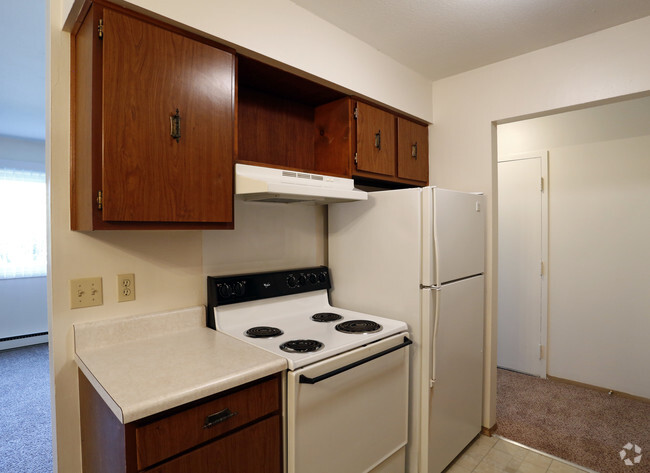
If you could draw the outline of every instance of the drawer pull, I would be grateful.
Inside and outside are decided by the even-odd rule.
[[[215,413],[211,414],[206,417],[205,422],[203,428],[209,428],[217,424],[225,421],[233,416],[237,415],[237,412],[234,412],[227,408]]]

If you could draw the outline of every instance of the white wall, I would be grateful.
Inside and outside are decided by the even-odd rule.
[[[326,263],[326,235],[325,218],[328,207],[298,204],[279,204],[235,201],[236,222],[234,231],[203,231],[203,270],[206,275],[221,275],[278,270],[322,265]]]
[[[44,276],[34,278],[0,279],[0,338],[11,337],[48,331],[47,314],[46,283]],[[0,135],[0,167],[45,172],[45,142],[41,140],[31,140]],[[43,337],[0,343],[0,349],[11,348],[36,343],[42,343]]]
[[[631,138],[551,150],[549,157],[549,211],[551,216],[549,239],[549,374],[643,397],[650,398],[650,378],[647,374],[650,351],[647,335],[650,331],[648,282],[650,278],[648,235],[650,227],[650,140],[649,136]]]
[[[650,90],[650,63],[647,59],[647,45],[650,41],[650,16],[642,19],[538,51],[435,82],[433,88],[434,125],[431,129],[431,182],[445,187],[485,191],[489,201],[488,232],[486,341],[484,417],[484,426],[493,426],[495,422],[496,398],[496,294],[497,228],[495,216],[496,208],[496,132],[494,123],[568,107],[576,107],[585,104],[631,94],[643,93]]]
[[[21,163],[37,163],[40,167],[40,169],[44,169],[45,163],[45,141],[41,140],[34,140],[8,136],[0,135],[0,160],[5,161],[17,161]]]
[[[650,150],[650,97],[647,97],[498,126],[499,157],[541,148],[549,149],[550,246],[549,251],[549,278],[550,284],[548,374],[639,396],[650,397],[650,377],[635,375],[644,371],[650,351],[643,334],[650,332],[650,319],[644,315],[650,305],[650,295],[645,288],[650,278],[646,262],[650,260],[650,249],[646,242],[650,227]]]
[[[71,232],[69,228],[70,90],[70,35],[61,30],[69,11],[83,2],[72,0],[50,0],[48,4],[48,94],[47,149],[50,192],[50,255],[49,311],[52,376],[58,472],[73,473],[80,472],[80,442],[76,367],[73,358],[72,323],[205,304],[205,275],[276,268],[298,264],[321,264],[325,259],[325,226],[323,208],[283,206],[263,211],[262,204],[236,205],[235,232],[166,231],[106,231],[90,233]],[[182,2],[153,0],[137,0],[133,4],[233,43],[335,83],[343,88],[375,99],[423,119],[432,118],[430,82],[347,34],[335,28],[287,0],[252,0],[232,1],[194,0]],[[89,276],[103,276],[104,306],[70,310],[68,279]],[[133,302],[117,304],[116,274],[135,272],[138,298]]]
[[[499,159],[507,155],[536,150],[565,147],[642,136],[650,135],[650,96],[617,101],[597,106],[499,125],[498,130],[498,149]]]
[[[46,277],[31,277],[29,278],[7,279],[0,279],[0,338],[19,336],[48,331],[47,316]],[[0,349],[5,348],[1,344]]]

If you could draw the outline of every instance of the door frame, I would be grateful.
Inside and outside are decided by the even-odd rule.
[[[540,159],[540,170],[542,181],[540,184],[541,194],[541,254],[540,281],[541,285],[540,289],[541,293],[540,298],[540,314],[539,361],[535,375],[543,379],[547,377],[549,341],[548,336],[548,279],[550,271],[549,257],[548,253],[549,243],[548,239],[549,231],[549,210],[548,206],[550,185],[549,180],[549,150],[538,150],[529,152],[510,154],[497,157],[497,194],[498,192],[498,164],[503,162],[533,159]]]

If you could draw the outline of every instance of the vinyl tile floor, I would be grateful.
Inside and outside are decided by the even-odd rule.
[[[591,470],[564,461],[502,438],[497,436],[489,437],[481,435],[448,467],[445,473],[585,473],[596,473]]]

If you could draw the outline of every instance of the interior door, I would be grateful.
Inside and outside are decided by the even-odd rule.
[[[546,363],[544,353],[546,341],[546,299],[545,295],[546,271],[544,267],[546,242],[545,195],[542,180],[546,166],[546,153],[540,153],[498,162],[498,337],[497,366],[542,377],[546,377]]]

